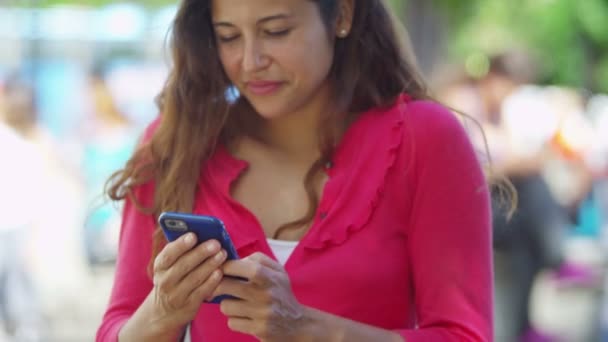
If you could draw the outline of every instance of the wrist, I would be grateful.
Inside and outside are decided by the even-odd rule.
[[[122,329],[130,332],[127,336],[139,336],[133,340],[144,341],[178,341],[182,335],[185,324],[180,324],[173,318],[162,314],[157,311],[150,297],[149,296]],[[121,331],[121,336],[126,334]],[[124,339],[128,341],[132,339]]]
[[[182,331],[178,330],[168,329],[156,323],[149,323],[150,321],[142,317],[138,317],[136,312],[136,314],[124,324],[119,333],[118,338],[119,342],[138,341],[159,341],[174,342],[179,341],[182,335]]]
[[[342,341],[343,331],[341,327],[332,324],[333,320],[330,315],[309,307],[304,307],[304,314],[301,320],[301,324],[298,325],[297,342],[309,342],[324,341],[337,342]]]

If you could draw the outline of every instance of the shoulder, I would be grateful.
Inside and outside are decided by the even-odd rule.
[[[401,123],[403,132],[407,137],[428,142],[435,141],[447,142],[455,139],[457,140],[468,139],[462,123],[457,114],[445,106],[437,102],[430,100],[410,100],[407,95],[403,95],[389,106],[375,109],[375,112],[379,113],[382,121],[397,121]]]
[[[428,100],[416,100],[407,103],[402,110],[402,114],[406,123],[410,126],[422,132],[425,136],[449,133],[457,133],[463,129],[461,122],[457,118],[456,114],[442,104]]]
[[[411,100],[404,102],[400,105],[396,104],[392,109],[394,115],[402,118],[401,132],[402,142],[400,150],[402,155],[401,160],[408,167],[423,168],[429,165],[451,165],[455,163],[467,168],[472,167],[478,167],[479,157],[464,126],[470,123],[466,120],[461,120],[457,113],[440,103],[430,100]]]
[[[389,120],[392,118],[399,118],[408,124],[416,126],[421,125],[427,127],[436,127],[455,126],[459,128],[460,124],[454,112],[441,103],[431,100],[425,100],[411,99],[408,95],[404,94],[398,97],[390,104],[386,106],[372,108],[370,112],[376,114],[380,114],[379,117]]]
[[[385,136],[390,131],[398,131],[404,141],[411,141],[416,142],[416,149],[432,150],[434,146],[455,142],[460,146],[469,144],[470,140],[462,122],[456,113],[440,103],[430,100],[413,100],[406,95],[402,95],[388,106],[376,107],[368,111],[368,115],[362,115],[356,135],[363,135],[369,139],[375,140]]]
[[[422,149],[430,151],[439,148],[449,147],[449,149],[460,148],[469,148],[472,144],[461,119],[456,113],[440,103],[429,100],[416,100],[407,103],[401,111],[404,121],[404,134],[414,141],[421,142],[416,144],[418,149]]]
[[[145,166],[150,156],[148,153],[140,154],[141,150],[149,148],[148,144],[157,131],[161,121],[161,116],[159,115],[146,126],[140,134],[139,140],[131,160],[135,160],[135,169],[137,173],[144,172],[140,167]],[[153,177],[149,177],[142,173],[140,175],[145,181],[136,185],[131,188],[134,197],[130,200],[135,199],[138,205],[140,205],[146,208],[152,208],[154,205],[154,199],[156,187],[156,184]]]
[[[161,115],[163,114],[159,114],[158,116],[147,125],[140,139],[140,144],[144,144],[149,142],[152,138],[158,129],[160,125],[161,121]]]
[[[0,141],[2,144],[2,146],[11,146],[15,145],[19,146],[23,146],[26,144],[24,139],[20,137],[18,133],[9,127],[4,124],[5,123],[0,122]]]
[[[43,159],[40,149],[34,142],[28,140],[11,128],[0,122],[0,146],[10,146],[10,148],[0,149],[0,157],[4,160],[9,160],[13,166],[20,164],[26,169],[30,169],[26,165],[34,161],[41,164]],[[14,167],[11,169],[23,171],[22,169]]]

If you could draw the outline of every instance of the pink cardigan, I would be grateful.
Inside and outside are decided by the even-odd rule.
[[[392,107],[370,110],[351,125],[337,148],[315,220],[285,265],[296,296],[301,303],[348,319],[399,332],[408,341],[491,341],[493,334],[491,239],[489,198],[485,179],[471,144],[459,122],[449,111],[437,104],[425,101],[410,101],[404,95]],[[153,285],[145,270],[151,254],[151,238],[155,225],[153,218],[142,214],[126,202],[115,281],[109,306],[97,334],[97,341],[116,341],[118,332],[150,292]],[[218,216],[223,219],[241,258],[259,250],[274,258],[259,223],[252,213],[231,198],[229,190],[232,183],[248,166],[247,162],[235,159],[221,146],[202,169],[194,213]],[[203,303],[191,326],[192,341],[255,341],[253,337],[230,331],[217,305]],[[151,203],[154,191],[152,183],[137,189],[138,198],[147,204]]]

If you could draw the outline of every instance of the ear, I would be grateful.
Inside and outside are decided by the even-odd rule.
[[[342,38],[347,37],[350,32],[352,28],[353,21],[355,9],[355,0],[339,0],[339,10],[338,17],[336,25],[336,33],[337,37]]]

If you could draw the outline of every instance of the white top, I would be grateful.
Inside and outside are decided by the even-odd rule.
[[[277,240],[268,238],[267,240],[270,247],[273,253],[281,265],[284,266],[296,247],[300,241],[293,241]]]

